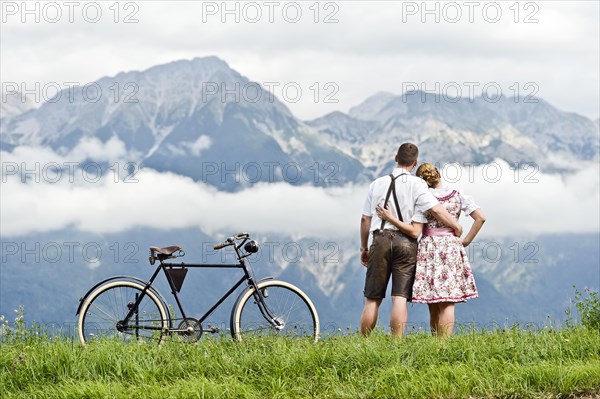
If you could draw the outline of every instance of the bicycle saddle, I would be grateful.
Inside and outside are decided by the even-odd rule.
[[[164,255],[169,256],[170,256],[175,252],[181,250],[182,248],[181,246],[173,245],[175,246],[170,246],[161,248],[153,246],[149,248],[151,252],[157,252]]]

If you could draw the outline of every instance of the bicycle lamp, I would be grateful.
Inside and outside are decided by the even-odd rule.
[[[259,248],[259,247],[258,243],[254,240],[249,240],[244,246],[244,250],[249,253],[254,253],[258,252]]]

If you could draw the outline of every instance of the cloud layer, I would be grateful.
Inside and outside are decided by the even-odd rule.
[[[106,168],[70,171],[63,166],[68,158],[43,148],[19,147],[11,153],[2,152],[2,189],[0,193],[1,232],[3,237],[24,235],[36,232],[58,230],[69,227],[88,232],[101,233],[117,232],[140,226],[164,229],[196,227],[209,233],[245,230],[253,232],[282,232],[296,236],[358,237],[359,218],[368,185],[349,185],[321,188],[309,186],[292,186],[285,183],[257,184],[236,193],[219,192],[215,188],[182,176],[143,168],[130,176],[116,175],[115,169],[123,167],[124,163],[112,162]],[[449,186],[462,187],[482,208],[489,218],[481,234],[498,237],[524,234],[599,232],[600,185],[596,164],[583,167],[579,172],[566,176],[545,174],[533,168],[514,170],[502,161],[475,167],[449,165],[441,171]],[[99,144],[91,142],[78,149],[77,154],[100,154]],[[112,153],[117,154],[122,151],[117,143],[109,143]],[[21,181],[24,169],[29,170],[26,182]],[[469,227],[469,218],[462,218],[463,226]],[[57,174],[56,165],[62,166],[62,175]],[[54,169],[45,167],[51,163]]]

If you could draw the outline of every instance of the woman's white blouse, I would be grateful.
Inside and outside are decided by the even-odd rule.
[[[431,188],[430,190],[434,196],[440,198],[449,195],[453,190],[457,190],[461,203],[461,209],[464,214],[469,215],[474,211],[480,208],[474,201],[471,196],[465,195],[462,189],[456,189],[445,187],[441,187],[443,188],[435,189]]]

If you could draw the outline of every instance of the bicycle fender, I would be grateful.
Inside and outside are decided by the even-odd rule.
[[[139,278],[130,276],[115,276],[108,278],[101,281],[96,284],[90,289],[87,292],[84,296],[80,298],[80,302],[75,315],[79,315],[82,306],[88,296],[98,288],[103,285],[109,282],[116,280],[122,280],[131,281],[139,283],[144,286],[145,286],[147,282]],[[153,287],[149,287],[149,290],[159,298],[167,312],[167,316],[170,324],[171,318],[170,311],[167,303],[163,296]]]
[[[231,314],[230,317],[230,332],[233,338],[233,328],[232,328],[234,321],[234,314],[239,302],[244,294],[251,289],[253,289],[253,287],[248,285],[245,289],[242,290],[236,299],[232,308]],[[261,279],[257,281],[256,282],[257,285],[261,283],[262,282],[269,280],[274,280],[274,276],[270,276]]]

